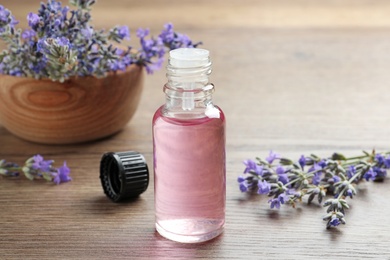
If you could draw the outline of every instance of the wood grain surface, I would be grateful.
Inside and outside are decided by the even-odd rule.
[[[200,244],[180,244],[163,239],[154,230],[153,177],[148,190],[137,199],[127,203],[114,204],[105,197],[99,181],[99,162],[103,153],[109,151],[135,150],[144,154],[151,170],[153,166],[151,120],[154,112],[164,101],[162,87],[166,80],[164,70],[146,78],[139,109],[124,130],[108,139],[79,145],[49,146],[31,143],[18,139],[0,126],[0,157],[20,163],[33,154],[38,153],[55,160],[58,166],[65,159],[72,170],[73,181],[57,186],[42,182],[31,182],[25,179],[0,179],[0,259],[390,259],[390,192],[388,179],[383,183],[368,183],[361,186],[347,213],[347,225],[326,231],[323,219],[324,209],[315,203],[309,206],[304,203],[294,209],[285,207],[278,211],[270,210],[265,197],[244,195],[238,189],[236,178],[244,169],[242,160],[267,155],[270,149],[296,159],[302,154],[315,153],[321,156],[329,156],[335,150],[352,156],[364,149],[390,150],[390,119],[389,114],[390,86],[390,42],[389,15],[382,15],[390,9],[388,1],[237,1],[121,1],[99,1],[95,8],[97,14],[94,19],[99,25],[126,24],[133,26],[147,25],[154,33],[159,31],[163,22],[170,21],[193,38],[204,42],[203,47],[210,50],[213,61],[212,81],[217,88],[213,99],[225,112],[227,120],[227,204],[225,233],[214,240]],[[3,0],[1,4],[17,9],[18,14],[26,13],[39,1]]]

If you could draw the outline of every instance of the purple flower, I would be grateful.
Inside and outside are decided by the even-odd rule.
[[[302,167],[300,168],[304,168],[304,167],[306,164],[306,159],[304,155],[301,155],[301,156],[298,162],[299,162],[300,166]]]
[[[13,27],[19,23],[19,21],[14,18],[16,17],[12,16],[11,15],[11,19],[10,26]]]
[[[93,34],[93,29],[92,27],[89,27],[81,29],[81,34],[87,39],[91,39]]]
[[[243,192],[247,192],[249,187],[248,188],[248,183],[246,182],[241,182],[239,186],[239,187],[242,193]]]
[[[308,170],[309,174],[311,172],[317,172],[323,169],[322,168],[318,163],[316,163]]]
[[[258,184],[258,194],[268,194],[270,192],[271,186],[266,180],[262,180],[264,181],[259,181]]]
[[[348,197],[353,198],[353,191],[350,189],[349,188],[346,192],[346,196],[350,196]]]
[[[126,26],[119,26],[121,27],[117,27],[118,31],[117,36],[118,34],[118,36],[121,40],[126,39],[130,39],[130,35],[129,28]]]
[[[321,168],[325,168],[327,164],[326,161],[327,160],[322,160],[317,163]]]
[[[6,24],[8,23],[8,19],[10,15],[10,11],[7,9],[5,9],[1,4],[0,7],[0,25],[2,24]]]
[[[63,7],[61,13],[62,11],[62,16],[65,17],[66,17],[68,12],[70,9],[68,6],[64,6],[66,7]]]
[[[368,171],[367,170],[363,176],[363,178],[367,179],[365,180],[367,181],[371,180],[375,180],[375,178],[377,175],[377,174],[371,167]]]
[[[65,182],[71,181],[73,179],[69,176],[70,172],[70,170],[67,166],[65,161],[63,165],[57,171],[57,173],[53,179],[53,181],[55,184],[59,184]]]
[[[12,16],[10,11],[2,6],[1,4],[0,6],[0,34],[5,32],[8,30],[7,27],[13,28],[15,25],[19,23],[15,18],[16,17]]]
[[[270,164],[272,164],[275,159],[279,159],[282,157],[279,154],[275,153],[271,150],[268,156],[267,158],[266,156],[266,161]]]
[[[300,198],[302,196],[301,192],[297,192],[295,189],[291,188],[292,189],[287,189],[285,193],[287,195],[291,195],[295,197]]]
[[[341,178],[339,176],[335,175],[332,177],[334,182],[336,183],[341,181]]]
[[[164,29],[159,36],[164,42],[170,42],[174,40],[174,34],[173,27],[172,23],[168,23],[164,25]]]
[[[9,71],[9,75],[15,76],[19,77],[24,75],[22,71],[18,68],[14,68],[16,69],[12,69]]]
[[[388,169],[390,168],[390,157],[389,155],[386,159],[383,155],[379,154],[376,154],[375,156],[375,160],[377,161],[379,167],[382,167],[383,166]]]
[[[318,185],[320,183],[322,176],[322,172],[318,172],[316,173],[315,173],[312,179],[312,183],[315,185]]]
[[[153,62],[152,62],[148,64],[146,64],[146,70],[148,74],[152,74],[153,72],[158,70],[162,67],[164,60],[164,59],[165,58],[161,57],[159,58]]]
[[[53,0],[49,2],[47,8],[53,13],[57,13],[58,11],[62,11],[61,4],[61,3],[59,0],[58,2],[55,0]]]
[[[189,48],[193,47],[190,39],[187,35],[183,34],[176,34],[176,36],[175,40],[171,42],[170,47],[171,49],[182,48],[186,47]]]
[[[139,51],[138,64],[141,64],[145,66],[148,73],[150,74],[154,72],[155,70],[160,69],[162,65],[164,60],[163,58],[166,52],[164,44],[160,37],[149,39],[144,38],[149,34],[149,30],[145,29],[141,29],[141,28],[137,30],[137,35],[140,39],[141,47],[142,47]]]
[[[40,17],[38,15],[31,12],[27,15],[28,25],[32,28],[34,28],[40,21]]]
[[[390,154],[384,161],[385,167],[388,169],[390,169]]]
[[[241,183],[245,181],[247,179],[245,177],[241,176],[240,175],[237,179],[238,182]]]
[[[275,172],[279,175],[285,174],[285,168],[284,170],[283,166],[278,166],[275,171],[277,171]]]
[[[278,177],[278,181],[282,182],[283,184],[287,184],[289,181],[287,174],[286,175],[285,170],[282,166],[278,166],[275,171],[277,173]]]
[[[144,38],[149,35],[149,29],[145,29],[139,28],[136,33],[137,37],[142,38]]]
[[[61,24],[61,20],[59,19],[55,19],[54,24],[55,27],[59,27]]]
[[[385,158],[382,156],[384,155],[378,154],[375,155],[375,160],[377,161],[379,165],[384,164]]]
[[[201,43],[195,44],[193,44],[189,37],[186,35],[174,32],[172,23],[168,23],[164,25],[164,29],[159,36],[160,40],[161,39],[165,46],[166,46],[171,50],[184,47],[191,48],[196,47],[196,46]]]
[[[374,167],[373,171],[374,171],[376,175],[375,178],[375,179],[382,178],[386,177],[387,173],[386,169],[385,169],[378,167]]]
[[[337,183],[341,181],[341,178],[339,176],[335,175],[334,176],[328,179],[328,182],[332,184]]]
[[[53,160],[44,160],[44,159],[40,154],[33,156],[33,163],[31,167],[35,170],[39,170],[43,172],[50,172],[50,170],[52,166]]]
[[[352,178],[356,173],[356,170],[354,166],[350,166],[346,171],[347,173],[348,179]]]
[[[273,208],[280,209],[281,204],[280,203],[279,199],[277,198],[275,198],[268,201],[269,204],[270,202],[270,208],[273,209]]]
[[[56,40],[59,46],[69,46],[70,44],[70,42],[68,38],[64,37],[57,37]]]
[[[32,38],[36,36],[36,32],[34,30],[30,29],[27,29],[23,31],[21,35],[22,38],[26,40]]]
[[[285,204],[288,201],[289,197],[289,196],[283,193],[281,194],[276,198],[269,200],[268,203],[270,203],[270,207],[271,209],[275,208],[280,209],[281,204]]]
[[[244,171],[244,173],[247,173],[251,171],[255,172],[258,175],[262,176],[262,173],[263,167],[259,165],[254,161],[249,159],[250,160],[246,160],[242,163],[244,163],[246,167]]]
[[[289,196],[284,193],[283,193],[279,195],[278,198],[281,204],[285,204],[289,199]]]
[[[331,225],[329,226],[334,226],[335,227],[339,225],[340,223],[339,219],[336,217],[335,217],[331,219],[329,223]]]

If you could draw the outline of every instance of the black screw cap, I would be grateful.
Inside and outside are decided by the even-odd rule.
[[[132,151],[125,152],[113,152],[105,153],[102,157],[100,165],[100,176],[101,182],[104,192],[112,201],[117,202],[127,199],[137,197],[147,189],[149,182],[149,171],[144,157],[139,153]]]

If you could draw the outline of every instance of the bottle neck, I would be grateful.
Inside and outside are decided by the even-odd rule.
[[[212,94],[214,91],[214,86],[209,81],[209,76],[211,73],[211,63],[210,60],[197,67],[182,67],[177,64],[175,64],[170,61],[167,67],[167,76],[168,82],[164,87],[164,91],[166,95],[166,101],[164,111],[165,116],[180,118],[197,118],[204,117],[206,109],[213,106],[212,101]]]

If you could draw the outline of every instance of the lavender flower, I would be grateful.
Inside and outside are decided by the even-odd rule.
[[[258,175],[262,175],[262,171],[263,167],[257,164],[255,161],[251,160],[247,160],[242,163],[244,163],[246,167],[244,171],[244,173],[248,173],[252,171]]]
[[[267,194],[269,193],[271,189],[271,185],[265,180],[261,181],[259,181],[258,184],[258,194]]]
[[[242,192],[246,192],[253,189],[258,181],[253,178],[254,177],[249,176],[245,177],[243,176],[239,176],[237,180],[239,184],[240,189]]]
[[[322,173],[320,172],[316,172],[318,173],[315,173],[312,179],[312,184],[317,185],[319,185],[322,178]]]
[[[384,160],[384,164],[386,169],[390,169],[390,155]]]
[[[346,200],[349,196],[351,200],[357,193],[356,186],[362,181],[382,180],[385,178],[390,161],[390,156],[385,157],[390,153],[363,152],[366,155],[348,158],[339,153],[335,153],[329,158],[321,158],[315,155],[306,156],[302,155],[296,162],[287,158],[284,158],[271,150],[265,160],[257,157],[257,161],[249,160],[244,161],[245,167],[244,172],[245,176],[240,176],[238,180],[241,192],[247,192],[257,185],[257,194],[265,194],[271,197],[268,201],[271,209],[280,209],[282,205],[288,204],[296,208],[296,203],[301,201],[303,197],[308,197],[307,202],[311,204],[316,197],[320,204],[327,195],[333,194],[333,198],[324,202],[322,206],[327,207],[327,215],[322,218],[327,222],[326,227],[329,228],[338,226],[346,223],[345,218],[345,213],[349,206]]]
[[[35,28],[39,25],[40,19],[40,17],[38,15],[31,12],[27,15],[27,18],[28,24],[31,28]]]
[[[21,35],[22,38],[26,40],[30,39],[36,36],[36,35],[35,31],[30,29],[26,29],[26,31],[25,29]]]
[[[63,165],[63,166],[57,169],[57,174],[54,176],[53,181],[57,185],[61,183],[70,181],[73,179],[69,176],[70,172],[70,170],[67,166],[65,161]]]
[[[59,169],[53,167],[54,160],[45,160],[41,155],[37,154],[26,160],[24,166],[20,166],[16,163],[8,162],[4,160],[0,160],[0,175],[7,177],[18,177],[22,172],[29,180],[40,179],[44,179],[58,184],[72,180],[70,176],[69,177],[70,171],[65,162]]]
[[[31,167],[32,169],[41,171],[45,172],[49,172],[52,167],[52,165],[54,161],[52,160],[44,160],[44,158],[40,155],[39,154],[34,156],[31,159],[32,164]]]
[[[266,156],[266,161],[270,164],[272,164],[274,160],[279,159],[281,158],[279,154],[275,153],[271,150],[268,156],[267,158]]]
[[[341,222],[340,223],[339,218],[335,217],[331,219],[329,223],[330,225],[335,227],[339,225]]]
[[[275,199],[271,199],[267,202],[270,203],[270,208],[273,209],[273,208],[280,209],[281,204],[278,198],[273,198]]]
[[[111,42],[122,43],[122,40],[130,40],[130,29],[126,26],[116,26],[107,32],[103,30],[95,30],[90,23],[91,19],[90,11],[95,0],[72,0],[68,1],[77,9],[71,9],[67,6],[62,6],[61,2],[56,0],[48,0],[47,3],[42,3],[37,13],[30,12],[27,16],[29,28],[21,33],[13,28],[17,23],[9,10],[0,5],[0,37],[8,44],[8,48],[0,56],[0,73],[17,76],[32,77],[37,79],[46,78],[62,82],[74,76],[90,76],[102,77],[111,72],[124,70],[130,65],[135,64],[145,67],[149,74],[161,68],[165,55],[169,50],[181,47],[196,47],[199,43],[193,44],[188,36],[175,32],[172,24],[166,24],[159,37],[149,37],[149,29],[138,29],[137,34],[141,47],[137,51],[130,46],[121,50],[113,46]]]
[[[239,187],[242,193],[243,192],[247,192],[249,188],[248,185],[249,184],[245,182],[241,182],[239,186]]]
[[[4,40],[12,45],[13,43],[12,39],[8,39],[10,38],[6,36],[8,35],[6,34],[15,33],[14,28],[14,26],[18,24],[18,21],[12,16],[10,11],[7,9],[5,9],[1,4],[0,6],[0,37],[4,39]]]
[[[5,24],[9,23],[8,18],[9,20],[10,14],[9,10],[6,9],[2,6],[0,6],[0,22],[1,24]]]
[[[377,175],[378,174],[374,171],[373,170],[371,167],[370,169],[369,169],[364,173],[363,178],[367,180],[365,181],[371,180],[375,180],[375,178]]]
[[[278,176],[278,181],[282,182],[283,184],[287,184],[289,181],[289,179],[286,173],[285,174],[285,170],[283,166],[278,166],[275,171]]]
[[[126,26],[122,26],[117,28],[118,30],[118,36],[122,39],[130,39],[130,32],[128,27]]]
[[[173,30],[173,26],[170,22],[164,26],[164,29],[159,36],[162,40],[164,44],[164,45],[169,46],[167,47],[171,49],[182,48],[188,48],[195,47],[201,43],[199,43],[193,44],[189,37],[186,35],[174,32]]]
[[[303,155],[302,154],[298,161],[300,166],[302,167],[300,168],[304,168],[306,164],[306,157]]]
[[[273,209],[273,208],[280,209],[281,205],[286,203],[287,202],[289,197],[288,196],[284,194],[280,194],[277,198],[272,199],[267,202],[270,203],[270,208]]]
[[[346,169],[348,179],[351,179],[356,173],[356,171],[355,166],[352,165],[348,167],[347,170]]]
[[[89,27],[81,29],[81,33],[83,37],[84,37],[88,40],[90,40],[92,38],[93,34],[94,31],[92,27]]]

